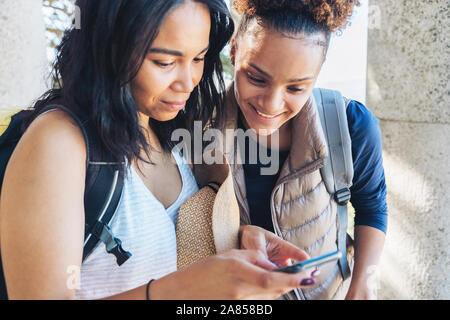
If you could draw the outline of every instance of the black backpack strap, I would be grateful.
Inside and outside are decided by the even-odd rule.
[[[11,116],[11,121],[6,129],[0,137],[0,145],[1,149],[0,156],[0,193],[2,188],[4,176],[9,160],[16,146],[22,135],[22,126],[24,119],[28,117],[33,112],[30,110],[23,110]]]
[[[322,125],[328,145],[329,151],[329,156],[325,161],[325,166],[320,170],[328,192],[333,195],[337,204],[338,224],[337,244],[338,250],[342,252],[342,256],[339,262],[340,271],[344,280],[348,278],[351,274],[347,259],[347,230],[348,218],[347,205],[351,195],[350,188],[352,184],[353,174],[353,165],[351,149],[351,140],[349,132],[346,111],[346,102],[340,92],[326,89],[314,89],[314,96]]]
[[[84,198],[85,216],[85,228],[83,252],[83,262],[92,251],[100,240],[105,244],[107,252],[115,256],[119,266],[125,262],[132,254],[124,250],[121,245],[121,240],[115,237],[108,225],[112,218],[119,204],[122,192],[124,178],[120,171],[120,167],[126,164],[123,162],[118,162],[112,154],[108,152],[103,148],[99,137],[94,130],[88,119],[84,118],[68,108],[60,104],[53,104],[45,107],[38,113],[41,115],[49,111],[57,109],[63,110],[72,117],[80,128],[84,137],[86,144],[87,159],[86,166],[86,177]]]
[[[95,212],[95,216],[86,214],[85,233],[85,240],[83,254],[83,261],[92,252],[99,240],[105,244],[107,252],[115,255],[118,266],[121,266],[132,254],[124,250],[121,245],[121,240],[115,237],[108,225],[116,211],[121,198],[123,187],[123,177],[117,168],[110,164],[94,164],[99,168],[98,173],[89,192],[85,194],[85,209],[86,213]],[[109,187],[106,191],[106,187]]]

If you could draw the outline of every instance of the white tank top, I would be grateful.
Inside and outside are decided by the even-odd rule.
[[[183,202],[193,194],[199,190],[192,172],[179,150],[174,148],[172,152],[177,164],[182,180],[182,190],[177,200],[167,209],[160,203],[144,184],[140,177],[131,166],[125,179],[121,198],[116,212],[109,224],[115,236],[121,240],[123,249],[133,254],[121,267],[117,265],[115,256],[106,252],[105,245],[99,242],[90,255],[86,258],[81,267],[79,288],[75,293],[75,299],[98,299],[118,294],[136,288],[145,284],[151,279],[157,279],[177,270],[176,234],[175,229],[179,208]]]

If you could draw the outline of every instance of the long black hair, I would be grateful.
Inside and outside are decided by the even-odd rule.
[[[76,0],[81,15],[81,28],[73,28],[66,31],[58,48],[58,53],[52,72],[54,88],[45,93],[35,105],[35,115],[53,99],[58,99],[69,108],[75,109],[88,117],[93,124],[104,146],[118,159],[126,158],[130,164],[133,159],[142,159],[139,151],[150,149],[138,120],[137,106],[131,94],[129,84],[137,74],[164,20],[171,11],[186,0]],[[209,50],[205,57],[203,77],[187,102],[185,110],[180,112],[175,119],[161,123],[151,118],[149,124],[159,140],[164,150],[170,150],[173,145],[170,134],[177,128],[185,128],[192,132],[195,119],[216,127],[222,123],[225,86],[222,74],[222,65],[220,59],[220,53],[233,34],[234,25],[224,0],[189,0],[205,4],[210,9],[211,23]]]

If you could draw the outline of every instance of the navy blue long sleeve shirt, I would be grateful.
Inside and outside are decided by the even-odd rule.
[[[352,145],[352,152],[354,171],[353,184],[351,188],[351,203],[355,211],[355,225],[364,225],[374,227],[386,233],[388,216],[386,200],[386,188],[382,157],[382,147],[381,134],[377,118],[362,104],[352,99],[347,108],[347,118]],[[270,210],[270,200],[271,194],[280,173],[273,175],[260,175],[260,168],[270,166],[261,164],[258,159],[257,164],[250,164],[247,158],[244,167],[247,196],[252,224],[262,227],[273,232],[273,227]],[[280,169],[289,155],[289,151],[279,153]]]

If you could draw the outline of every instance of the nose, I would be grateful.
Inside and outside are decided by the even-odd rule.
[[[196,85],[196,83],[194,75],[194,71],[192,66],[186,66],[184,67],[180,67],[176,80],[173,82],[172,89],[177,92],[190,93],[191,93]]]
[[[273,115],[278,113],[283,110],[285,105],[284,96],[282,90],[272,89],[270,89],[265,92],[265,95],[261,97],[260,106],[261,106],[263,110],[262,112],[267,113]]]

